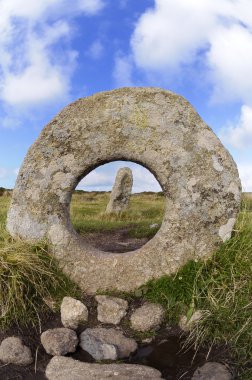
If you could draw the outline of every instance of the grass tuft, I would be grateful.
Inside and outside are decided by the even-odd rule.
[[[234,236],[220,247],[213,257],[204,262],[190,261],[173,276],[165,276],[144,286],[144,296],[147,300],[163,304],[167,311],[167,319],[169,323],[177,323],[181,314],[186,315],[188,320],[195,310],[202,310],[202,317],[199,323],[195,324],[188,337],[186,343],[196,348],[206,344],[210,347],[215,344],[227,344],[236,359],[240,363],[245,364],[252,361],[252,241],[252,215],[244,202],[236,228]]]
[[[45,299],[52,299],[57,305],[65,295],[78,293],[77,287],[61,273],[53,259],[48,253],[48,248],[46,243],[30,244],[18,239],[13,240],[2,225],[0,228],[0,327],[5,328],[14,322],[27,325],[31,322],[37,323],[42,310],[47,311]]]
[[[130,295],[122,295],[132,300],[141,296],[148,301],[161,303],[166,309],[167,323],[173,324],[178,322],[180,315],[186,315],[188,320],[195,310],[202,310],[202,318],[193,328],[187,338],[186,345],[192,345],[197,349],[201,344],[211,348],[213,344],[227,345],[238,367],[242,366],[239,379],[246,380],[251,379],[252,342],[252,196],[246,196],[242,202],[242,208],[235,229],[233,237],[221,246],[217,252],[207,261],[190,261],[173,276],[165,276],[155,281],[151,281]],[[77,294],[78,290],[59,270],[54,261],[48,254],[48,248],[45,242],[32,245],[19,240],[13,241],[2,226],[0,230],[0,327],[8,325],[14,320],[26,324],[45,308],[44,298],[49,297],[59,301],[64,295],[72,295]],[[122,227],[132,225],[132,234],[137,237],[148,236],[150,225],[155,223],[161,224],[164,210],[164,201],[163,196],[155,194],[136,194],[131,197],[130,210],[118,216],[107,216],[103,214],[109,199],[109,193],[79,193],[73,195],[71,210],[72,224],[82,234],[89,232],[111,230]],[[4,226],[9,199],[0,196],[0,223]]]

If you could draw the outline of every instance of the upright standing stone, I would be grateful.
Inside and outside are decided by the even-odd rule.
[[[132,191],[133,179],[132,172],[130,168],[125,167],[120,169],[119,169],[116,176],[115,182],[113,186],[112,191],[110,196],[110,200],[108,204],[106,209],[106,213],[119,213],[128,209],[131,192]]]

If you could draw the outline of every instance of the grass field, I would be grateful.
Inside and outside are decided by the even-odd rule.
[[[185,314],[189,318],[195,310],[202,310],[203,317],[193,329],[187,338],[187,342],[196,346],[206,344],[209,348],[214,344],[227,344],[236,366],[243,368],[239,379],[246,380],[252,379],[251,367],[252,353],[252,198],[248,197],[242,201],[242,208],[235,229],[234,236],[219,249],[211,259],[204,263],[192,261],[187,264],[175,275],[169,277],[165,276],[159,280],[151,281],[127,297],[142,297],[147,300],[162,303],[166,309],[167,323],[172,324],[177,323],[180,315]],[[16,319],[24,323],[24,314],[29,321],[44,310],[44,298],[49,297],[58,300],[65,294],[74,295],[78,291],[75,286],[64,277],[57,269],[56,265],[47,253],[48,248],[45,242],[35,245],[30,245],[21,241],[13,241],[6,232],[4,227],[10,198],[0,197],[0,301],[1,309],[0,326],[4,326]],[[111,230],[131,225],[132,229],[131,233],[136,237],[150,236],[157,231],[149,228],[150,224],[156,223],[161,224],[164,206],[164,198],[159,194],[137,194],[132,197],[129,211],[117,216],[105,216],[104,212],[108,199],[108,193],[92,193],[78,193],[74,194],[71,207],[71,216],[74,227],[82,234],[97,231]]]
[[[135,237],[152,237],[158,230],[163,218],[164,212],[164,198],[162,193],[148,193],[134,194],[132,195],[128,211],[122,213],[118,215],[104,214],[109,198],[109,193],[90,192],[90,193],[81,192],[74,194],[71,204],[71,218],[74,228],[82,235],[88,232],[94,232],[108,230],[112,230],[130,225],[129,232],[130,236]],[[150,228],[150,224],[158,224],[158,228]]]

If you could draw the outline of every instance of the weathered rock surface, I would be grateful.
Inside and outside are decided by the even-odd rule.
[[[97,364],[81,362],[73,359],[72,358],[55,356],[50,361],[46,369],[46,375],[49,380],[101,380],[109,378],[121,380],[133,380],[150,379],[152,380],[161,379],[161,373],[157,370],[153,368],[141,365],[129,364]]]
[[[65,355],[68,353],[75,352],[78,344],[78,339],[76,334],[73,330],[66,328],[53,328],[55,329],[50,329],[46,331],[41,334],[41,342],[46,352],[51,355]]]
[[[129,205],[130,197],[132,191],[133,179],[132,172],[130,168],[124,167],[126,168],[120,168],[117,173],[116,177],[111,193],[109,202],[106,208],[106,213],[119,213],[127,210]]]
[[[104,295],[98,295],[94,297],[98,304],[97,310],[98,314],[98,320],[103,323],[114,324],[116,325],[119,324],[121,320],[126,314],[128,306],[128,302],[125,300],[115,297],[108,296]]]
[[[64,297],[61,306],[61,319],[63,326],[72,329],[77,329],[80,324],[86,322],[88,319],[88,310],[86,306],[81,302],[71,297]]]
[[[144,332],[152,330],[157,330],[160,326],[164,319],[165,313],[164,309],[161,305],[152,303],[147,303],[142,306],[134,311],[130,318],[131,326],[133,329],[139,331]]]
[[[230,373],[224,365],[216,362],[208,362],[201,367],[196,370],[192,378],[192,380],[231,380],[232,378],[231,374]]]
[[[28,347],[23,344],[21,339],[17,337],[9,337],[5,339],[1,342],[0,349],[0,361],[1,361],[6,364],[8,363],[17,365],[21,365],[23,366],[31,364],[33,361],[32,354],[31,356],[31,351]]]
[[[115,360],[119,358],[124,358],[129,356],[133,352],[137,349],[137,344],[135,340],[130,338],[125,337],[121,331],[113,328],[92,328],[94,329],[89,328],[80,334],[80,345],[82,349],[86,351],[91,355],[97,360],[107,360],[105,359]]]
[[[202,311],[199,310],[195,311],[189,319],[189,321],[185,315],[182,315],[179,320],[179,326],[182,330],[186,332],[190,331],[193,327],[193,326],[199,322],[202,317]]]
[[[151,279],[175,272],[190,259],[209,257],[216,250],[217,246],[230,237],[239,210],[241,186],[236,165],[230,155],[213,132],[202,120],[190,104],[183,98],[171,92],[156,88],[124,88],[109,92],[99,93],[87,98],[80,99],[64,108],[44,129],[37,140],[30,149],[19,172],[8,215],[7,227],[12,236],[19,236],[26,240],[37,240],[48,237],[53,247],[53,252],[64,272],[86,292],[93,293],[98,290],[115,289],[126,291],[133,290]],[[107,254],[84,243],[74,230],[69,219],[69,205],[72,193],[80,179],[84,175],[103,163],[122,159],[138,162],[150,170],[155,176],[163,189],[166,206],[163,222],[157,234],[146,244],[134,252],[122,254]]]

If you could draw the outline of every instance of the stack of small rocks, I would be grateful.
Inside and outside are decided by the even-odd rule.
[[[61,377],[67,378],[65,373],[69,373],[69,379],[79,378],[95,378],[108,377],[133,378],[150,378],[155,379],[161,378],[160,372],[149,367],[143,366],[124,364],[93,364],[80,362],[69,358],[62,358],[62,356],[75,351],[78,345],[92,356],[96,361],[124,359],[128,357],[137,350],[137,343],[134,339],[126,337],[118,326],[122,319],[127,314],[128,302],[120,298],[103,295],[98,295],[94,298],[97,302],[97,317],[98,321],[104,324],[111,324],[116,326],[108,328],[104,327],[86,328],[78,337],[76,331],[79,325],[88,322],[88,310],[84,304],[70,297],[64,297],[61,307],[61,320],[64,327],[52,329],[43,332],[41,336],[41,341],[44,348],[48,354],[54,355],[46,370],[46,374],[49,380],[55,380]],[[139,331],[146,331],[158,329],[164,318],[164,310],[160,305],[152,304],[146,304],[142,313],[140,307],[132,314],[131,319],[132,328]],[[82,373],[86,373],[85,377]]]
[[[71,297],[64,297],[61,307],[61,321],[63,326],[45,331],[41,334],[41,342],[46,352],[53,356],[46,369],[47,380],[81,380],[113,378],[122,379],[161,379],[161,373],[156,369],[142,365],[130,364],[102,364],[81,362],[65,355],[75,352],[78,346],[87,352],[97,361],[109,360],[113,361],[126,358],[136,351],[138,347],[137,342],[132,338],[126,337],[118,325],[127,314],[128,302],[120,298],[103,295],[96,295],[95,299],[97,303],[97,319],[102,324],[114,325],[114,327],[105,327],[101,326],[92,328],[86,327],[78,336],[77,331],[80,326],[87,325],[89,314],[87,307],[81,302]],[[150,303],[145,303],[131,314],[130,319],[131,329],[141,332],[156,331],[164,321],[165,311],[161,305]],[[23,344],[20,338],[14,337],[4,339],[0,346],[0,360],[5,364],[30,365],[33,360],[30,349]],[[230,380],[231,376],[224,366],[218,363],[206,363],[207,368],[202,367],[195,372],[193,380]]]

